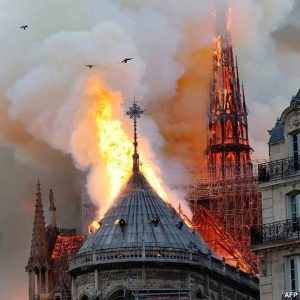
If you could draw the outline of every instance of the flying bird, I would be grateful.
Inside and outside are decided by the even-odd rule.
[[[120,62],[123,63],[127,63],[128,61],[134,59],[132,58],[126,58],[122,61]]]
[[[28,25],[22,25],[24,26],[20,26],[20,29],[26,30],[28,27]]]
[[[90,69],[94,67],[94,65],[84,65],[89,68],[90,68]]]

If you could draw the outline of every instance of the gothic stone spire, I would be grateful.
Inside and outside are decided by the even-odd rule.
[[[35,208],[35,212],[33,228],[32,240],[31,247],[31,255],[30,255],[33,259],[34,257],[41,258],[46,258],[47,256],[47,244],[48,246],[47,239],[47,234],[45,224],[44,214],[42,200],[40,185],[40,183],[38,180],[37,186],[36,201]]]

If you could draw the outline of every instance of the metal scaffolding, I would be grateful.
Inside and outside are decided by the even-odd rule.
[[[231,252],[232,260],[241,265],[238,260],[241,259],[251,267],[250,273],[257,273],[257,258],[250,250],[251,241],[250,238],[250,227],[262,224],[261,207],[261,195],[258,186],[258,177],[252,163],[251,166],[251,171],[242,173],[248,175],[239,176],[240,173],[234,174],[229,178],[219,177],[214,176],[209,167],[204,170],[195,169],[191,171],[191,176],[192,180],[188,186],[187,199],[193,214],[193,225],[199,231],[206,241],[217,253],[226,250],[227,257]],[[224,165],[225,168],[236,170],[240,169],[237,164],[231,163],[230,166]],[[236,253],[233,249],[237,249]]]

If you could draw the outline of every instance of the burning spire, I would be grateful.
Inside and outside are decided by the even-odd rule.
[[[241,90],[238,68],[237,58],[234,59],[230,32],[231,22],[231,10],[229,9],[227,15],[227,21],[223,22],[222,30],[220,27],[220,21],[216,33],[214,54],[213,59],[213,74],[211,84],[209,115],[209,137],[207,150],[208,160],[213,176],[227,178],[237,175],[244,176],[251,174],[250,149],[248,138],[248,133],[247,112],[245,103],[243,86]]]
[[[195,177],[189,197],[190,204],[194,210],[193,225],[202,235],[206,241],[220,257],[224,256],[230,264],[238,266],[248,272],[257,272],[257,258],[250,250],[250,227],[261,224],[261,196],[257,184],[257,179],[253,175],[250,154],[251,150],[248,139],[247,109],[244,94],[244,87],[240,85],[237,58],[234,58],[230,32],[231,22],[231,12],[229,8],[226,19],[223,13],[217,14],[217,26],[213,56],[213,71],[210,89],[209,122],[209,129],[208,142],[206,151],[208,163],[208,171],[206,176]]]
[[[125,113],[130,117],[128,118],[133,119],[134,131],[134,143],[133,141],[134,149],[134,153],[132,157],[133,159],[133,172],[138,172],[139,170],[139,155],[137,151],[138,142],[137,141],[137,119],[142,117],[141,116],[143,115],[144,111],[137,103],[135,99],[134,100],[132,105]]]

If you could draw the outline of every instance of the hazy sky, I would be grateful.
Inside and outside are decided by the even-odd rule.
[[[170,184],[168,173],[174,177],[184,170],[184,163],[196,160],[197,153],[203,152],[206,140],[208,85],[211,74],[211,43],[214,33],[215,2],[221,7],[227,1],[187,0],[75,0],[0,0],[0,43],[1,47],[0,66],[0,299],[27,299],[27,279],[24,267],[28,259],[33,219],[33,207],[37,177],[41,179],[45,208],[48,208],[47,196],[50,187],[54,189],[60,226],[79,226],[79,200],[82,176],[80,171],[88,172],[93,181],[89,188],[94,198],[98,198],[97,189],[104,197],[101,163],[97,149],[97,137],[89,114],[94,104],[86,100],[84,91],[87,78],[92,74],[101,78],[110,90],[121,91],[124,99],[123,107],[115,115],[124,121],[123,112],[135,94],[148,112],[140,129],[142,135],[141,148],[148,153],[147,161],[160,169],[166,185]],[[272,128],[277,118],[300,88],[300,2],[291,0],[236,0],[228,2],[233,11],[232,31],[234,51],[238,58],[240,75],[245,85],[246,99],[249,110],[249,133],[254,159],[267,158],[268,129]],[[134,56],[134,60],[126,65],[118,63],[126,56]],[[96,64],[95,69],[88,70],[84,64]],[[24,30],[18,28],[26,23],[28,28]]]

